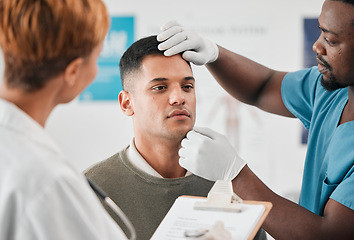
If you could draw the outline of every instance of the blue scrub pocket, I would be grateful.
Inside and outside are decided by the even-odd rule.
[[[340,184],[333,184],[329,183],[329,182],[327,175],[323,181],[321,195],[320,207],[319,212],[322,217],[323,215],[325,205],[329,199],[331,195],[337,187]]]

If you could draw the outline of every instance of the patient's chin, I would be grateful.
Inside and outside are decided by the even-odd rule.
[[[185,129],[181,129],[175,130],[170,132],[169,137],[170,139],[174,139],[178,141],[182,141],[186,136],[189,131],[193,129],[191,128],[187,128]]]

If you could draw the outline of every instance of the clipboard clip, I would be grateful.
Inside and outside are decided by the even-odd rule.
[[[232,184],[231,181],[217,180],[209,192],[207,197],[207,201],[197,201],[194,206],[194,209],[198,210],[202,210],[232,212],[241,212],[242,208],[241,204],[243,200],[233,192]]]

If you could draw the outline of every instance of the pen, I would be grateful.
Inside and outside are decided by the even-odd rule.
[[[130,238],[127,239],[131,240],[135,240],[136,238],[136,232],[132,224],[125,214],[124,213],[112,200],[112,199],[107,196],[104,191],[97,186],[93,181],[88,178],[86,178],[90,186],[99,197],[122,221],[123,222],[130,232]]]
[[[194,237],[194,238],[203,236],[204,235],[210,230],[207,229],[195,229],[191,230],[186,230],[185,233],[185,237]]]

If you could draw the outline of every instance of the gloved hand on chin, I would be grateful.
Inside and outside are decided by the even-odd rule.
[[[161,27],[162,32],[156,37],[159,42],[163,42],[158,45],[159,50],[164,51],[164,56],[171,56],[183,52],[182,56],[184,59],[197,65],[202,65],[208,63],[214,62],[218,58],[219,50],[216,44],[208,39],[202,37],[195,32],[196,31],[189,30],[180,25],[175,21],[170,21]]]
[[[230,180],[234,179],[246,164],[245,161],[240,158],[225,136],[218,133],[210,129],[205,128],[196,127],[188,133],[185,139],[182,140],[181,145],[182,146],[179,151],[179,157],[180,155],[179,163],[182,167],[199,176],[212,181],[221,180]]]

